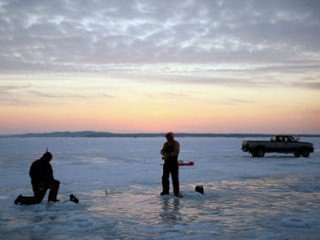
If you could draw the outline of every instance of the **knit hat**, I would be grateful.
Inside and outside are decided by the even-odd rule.
[[[45,152],[42,157],[42,159],[44,159],[50,161],[52,158],[53,157],[51,153],[49,152]]]
[[[169,137],[173,139],[174,137],[174,133],[172,132],[168,132],[166,135],[166,137]]]

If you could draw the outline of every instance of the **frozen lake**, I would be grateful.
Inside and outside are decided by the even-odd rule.
[[[184,198],[180,199],[173,197],[158,197],[161,190],[162,161],[159,152],[165,139],[159,138],[0,138],[0,231],[2,239],[59,239],[64,240],[97,239],[223,239],[319,239],[320,233],[320,138],[300,138],[314,144],[315,152],[308,158],[296,158],[292,155],[268,154],[263,158],[254,158],[241,151],[242,138],[177,138],[181,145],[180,160],[195,160],[195,167],[180,167],[180,184]],[[41,156],[47,146],[54,156],[52,162],[55,178],[61,181],[59,196],[61,203],[47,203],[46,199],[41,205],[27,206],[14,205],[13,201],[19,194],[32,195],[31,185],[28,173],[30,164]],[[68,201],[70,193],[75,193],[80,201],[78,205]],[[194,192],[195,185],[204,185],[205,195]]]

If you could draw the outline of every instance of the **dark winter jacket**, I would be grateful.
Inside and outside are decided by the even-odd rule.
[[[173,141],[169,141],[165,142],[161,151],[161,154],[164,155],[168,155],[165,159],[165,163],[176,162],[177,162],[178,157],[180,149],[180,145],[178,141],[172,140]]]
[[[52,167],[49,161],[45,159],[41,158],[33,162],[30,168],[29,175],[30,175],[32,184],[36,184],[42,182],[48,184],[52,182],[54,180]]]

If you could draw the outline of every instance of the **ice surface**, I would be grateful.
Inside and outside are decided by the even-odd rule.
[[[159,152],[163,144],[164,138],[0,138],[0,227],[1,239],[92,239],[96,240],[107,239],[294,239],[320,239],[320,138],[305,138],[300,140],[314,142],[315,151],[310,158],[296,158],[292,155],[268,154],[263,158],[253,158],[240,150],[242,138],[180,138],[181,150],[180,159],[186,161],[195,161],[195,167],[180,167],[180,176],[181,188],[184,198],[180,199],[173,197],[159,197],[161,186],[162,162]],[[59,196],[61,203],[48,203],[44,201],[41,205],[27,206],[14,205],[13,201],[19,194],[32,195],[28,173],[30,164],[42,155],[47,146],[54,156],[52,162],[55,178],[61,181]],[[80,200],[80,204],[75,204],[67,200],[70,193],[75,193]],[[204,185],[205,195],[194,192],[195,185]]]

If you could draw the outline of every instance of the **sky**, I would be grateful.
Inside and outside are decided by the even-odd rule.
[[[320,134],[320,0],[280,0],[276,1],[236,0],[93,0],[0,0],[0,134],[10,134],[31,132],[76,131],[86,130],[116,132],[165,132],[169,131],[203,133],[301,133]]]

